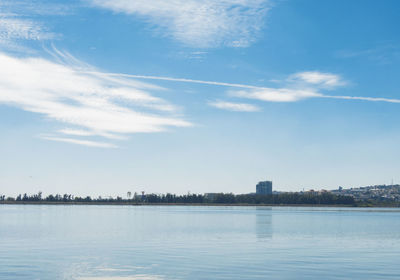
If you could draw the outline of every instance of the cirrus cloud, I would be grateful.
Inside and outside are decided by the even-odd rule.
[[[356,100],[376,102],[400,103],[400,99],[380,97],[348,96],[327,94],[321,93],[321,89],[327,89],[332,90],[347,84],[341,76],[334,74],[315,71],[309,72],[299,72],[289,76],[288,78],[284,80],[285,84],[281,88],[264,87],[246,84],[231,83],[216,81],[210,81],[184,78],[180,78],[157,76],[152,76],[128,74],[106,73],[102,74],[111,77],[119,77],[152,80],[158,80],[174,82],[200,84],[225,87],[230,88],[238,88],[241,90],[228,90],[228,95],[232,97],[246,98],[251,99],[270,102],[296,102],[304,99],[315,98],[340,99],[349,100]]]
[[[317,97],[321,97],[322,95],[312,90],[306,89],[301,89],[279,88],[278,89],[272,88],[263,88],[259,89],[247,90],[234,91],[228,92],[230,96],[254,99],[271,102],[293,102],[308,98]]]
[[[55,16],[64,15],[69,8],[65,5],[53,3],[52,1],[36,1],[20,0],[16,1],[4,0],[0,0],[0,48],[15,52],[15,51],[32,52],[32,50],[23,46],[27,41],[31,41],[41,42],[61,37],[60,35],[50,31],[49,29],[39,18],[44,15],[50,15]]]
[[[211,106],[216,108],[230,111],[243,112],[256,112],[260,111],[260,108],[254,105],[246,103],[238,103],[223,101],[215,101],[207,103]]]
[[[303,72],[299,72],[294,74],[289,77],[289,81],[296,82],[304,83],[316,86],[327,88],[335,88],[337,87],[346,85],[346,82],[338,75],[330,73],[315,71],[307,71]]]
[[[264,18],[268,10],[268,0],[179,0],[168,1],[162,0],[138,0],[134,1],[126,0],[88,0],[92,5],[116,12],[140,17],[151,24],[162,28],[163,32],[186,45],[200,48],[215,47],[223,45],[233,47],[246,47],[256,40],[259,32],[262,29]]]
[[[51,61],[43,58],[18,58],[0,52],[0,103],[19,108],[23,110],[40,114],[49,119],[57,121],[70,127],[59,131],[64,134],[79,136],[95,136],[113,139],[118,139],[133,133],[163,131],[170,127],[186,127],[192,125],[181,117],[179,108],[160,98],[153,95],[148,91],[161,90],[159,87],[119,77],[109,77],[98,71],[83,73],[81,66],[73,66],[74,63],[64,63]],[[75,141],[68,138],[67,140],[51,136],[45,138],[51,140],[68,142],[90,146],[97,146],[90,142]],[[112,147],[112,145],[101,143],[97,147]],[[67,59],[66,55],[60,59]]]
[[[8,16],[0,14],[0,47],[11,49],[23,49],[21,45],[17,43],[24,40],[42,41],[51,39],[55,36],[53,33],[49,32],[39,23],[33,20],[27,19],[23,19],[13,16]]]
[[[79,145],[87,146],[91,147],[106,148],[117,148],[116,144],[101,142],[97,141],[85,140],[70,138],[60,137],[46,136],[42,136],[41,138],[46,140],[53,141],[62,142]]]

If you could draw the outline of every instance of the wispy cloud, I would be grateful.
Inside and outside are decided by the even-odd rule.
[[[243,112],[257,112],[261,110],[260,108],[254,105],[246,103],[236,103],[224,101],[215,101],[207,103],[211,106],[216,108],[230,111]]]
[[[179,108],[160,98],[150,94],[149,90],[161,89],[159,87],[119,77],[111,77],[86,66],[82,68],[85,63],[78,63],[67,55],[61,56],[60,61],[56,62],[41,58],[20,58],[0,53],[0,103],[14,106],[23,110],[41,114],[49,119],[54,120],[69,126],[69,128],[60,131],[64,134],[79,136],[99,136],[109,138],[122,138],[132,133],[145,132],[158,132],[163,131],[170,127],[186,127],[192,125],[180,117]],[[75,143],[89,145],[94,143],[74,141]],[[65,138],[53,138],[59,141]],[[69,59],[70,63],[62,62]]]
[[[201,80],[158,76],[152,76],[110,73],[103,73],[103,75],[114,77],[119,77],[152,80],[161,80],[175,82],[191,83],[211,85],[233,88],[239,88],[243,90],[228,90],[229,96],[272,102],[296,102],[304,99],[315,98],[343,99],[352,100],[358,100],[380,102],[399,103],[400,99],[396,99],[377,97],[348,96],[330,95],[320,93],[321,89],[327,89],[332,90],[348,84],[341,76],[334,74],[315,71],[308,71],[306,72],[299,72],[289,76],[282,87],[277,88],[256,86],[252,85]]]
[[[70,3],[74,1],[70,1],[66,4],[63,4],[58,1],[50,0],[0,0],[0,9],[3,13],[14,14],[14,15],[18,14],[19,16],[26,17],[39,16],[43,15],[50,16],[57,16],[70,14],[77,5],[76,3]]]
[[[219,46],[224,45],[234,47],[245,47],[254,42],[263,26],[264,18],[268,10],[268,6],[269,0],[206,0],[202,1],[194,0],[176,0],[172,1],[158,0],[146,1],[148,0],[138,0],[134,1],[126,0],[87,0],[95,6],[105,8],[120,13],[137,16],[146,20],[151,24],[162,28],[162,32],[187,45],[202,48]]]
[[[272,102],[293,102],[305,99],[314,98],[340,99],[349,100],[356,100],[377,102],[400,103],[400,99],[396,99],[377,97],[349,96],[327,94],[321,93],[321,90],[332,90],[346,85],[347,83],[341,76],[334,74],[315,71],[307,71],[305,72],[300,72],[289,76],[287,80],[287,84],[280,88],[264,88],[235,91],[231,91],[230,94],[232,96]]]
[[[326,88],[331,90],[343,85],[343,79],[339,76],[331,73],[309,72],[297,73],[289,76],[283,86],[278,88],[261,87],[250,85],[179,78],[134,75],[102,72],[78,60],[69,54],[54,49],[53,55],[56,59],[52,60],[41,58],[21,58],[0,52],[0,103],[19,108],[23,110],[40,114],[51,120],[64,124],[66,127],[57,130],[55,135],[43,136],[44,139],[71,143],[94,147],[113,148],[116,144],[98,141],[94,141],[89,137],[102,137],[110,141],[126,139],[132,133],[164,131],[170,127],[189,127],[191,123],[183,119],[178,107],[161,98],[154,95],[155,91],[164,90],[158,86],[137,81],[137,79],[148,79],[190,83],[206,84],[233,88],[227,91],[231,97],[273,102],[294,102],[305,99],[314,98],[324,98],[396,103],[400,103],[399,99],[376,97],[350,96],[327,94],[320,92]],[[258,106],[246,103],[215,100],[208,105],[221,109],[242,112],[252,112],[261,110]],[[241,90],[232,90],[236,88]]]
[[[230,91],[228,95],[235,97],[246,98],[264,101],[273,102],[293,102],[308,98],[322,97],[322,94],[316,92],[310,89],[301,89],[279,88],[278,89],[272,88],[263,88],[261,89],[246,90],[234,91]]]
[[[400,99],[383,98],[375,97],[366,97],[348,96],[337,96],[327,95],[323,95],[322,98],[330,98],[337,99],[354,100],[358,100],[376,102],[381,102],[396,103],[400,103]]]
[[[117,146],[113,144],[109,143],[101,142],[86,140],[77,139],[71,138],[53,137],[49,136],[41,136],[42,139],[53,141],[62,142],[80,145],[92,147],[105,148],[117,148]]]
[[[230,91],[230,96],[273,102],[293,102],[311,98],[343,99],[346,100],[356,100],[377,102],[400,103],[400,99],[396,99],[377,97],[349,96],[326,94],[322,93],[321,90],[333,90],[346,85],[348,83],[340,76],[335,74],[315,71],[308,71],[304,72],[300,72],[289,76],[284,86],[280,88],[264,88],[235,91]]]
[[[168,77],[160,76],[138,75],[131,74],[109,73],[102,73],[103,75],[111,77],[116,77],[133,78],[137,79],[154,80],[159,80],[175,82],[191,83],[202,84],[211,85],[222,86],[239,88],[256,89],[263,89],[263,87],[256,86],[243,84],[231,83],[212,81],[198,80],[194,79],[180,78]],[[86,73],[92,74],[96,74],[96,72],[88,72]]]
[[[64,128],[66,129],[61,129],[56,132],[58,132],[62,134],[76,136],[99,136],[110,139],[122,140],[126,140],[127,138],[127,136],[121,135],[117,135],[109,133],[97,132],[90,131],[86,130],[74,129],[68,128]]]
[[[24,46],[25,42],[30,41],[34,41],[41,42],[59,37],[58,35],[48,29],[46,25],[39,21],[40,16],[47,15],[53,15],[53,16],[65,14],[68,8],[64,5],[43,1],[25,0],[14,1],[0,0],[0,49],[14,51],[22,51],[26,52],[30,50]]]
[[[43,25],[38,22],[28,19],[23,19],[13,16],[7,16],[0,14],[0,46],[7,47],[15,46],[19,47],[17,43],[23,40],[32,40],[39,41],[46,40],[54,38],[54,34],[46,30]]]
[[[293,82],[297,82],[309,84],[320,87],[327,88],[335,88],[339,86],[343,86],[347,84],[346,83],[339,75],[336,75],[331,73],[327,73],[315,71],[304,71],[306,72],[302,72],[296,73],[294,74],[289,77],[289,81]]]

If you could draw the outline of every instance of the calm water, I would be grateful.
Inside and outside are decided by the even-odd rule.
[[[262,207],[150,206],[46,206],[0,205],[0,279],[77,279],[81,280],[184,279],[400,279],[400,211],[393,209]]]

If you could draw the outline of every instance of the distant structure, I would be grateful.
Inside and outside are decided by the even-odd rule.
[[[261,194],[265,195],[272,194],[272,181],[260,181],[256,186],[256,194]]]
[[[208,202],[212,202],[216,200],[214,199],[216,199],[218,195],[223,194],[221,193],[206,193],[205,192],[204,197]]]

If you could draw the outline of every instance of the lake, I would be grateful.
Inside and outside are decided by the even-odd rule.
[[[301,207],[151,206],[40,205],[0,205],[0,279],[38,279],[117,280],[200,279],[400,279],[400,213],[399,209],[333,208]]]

